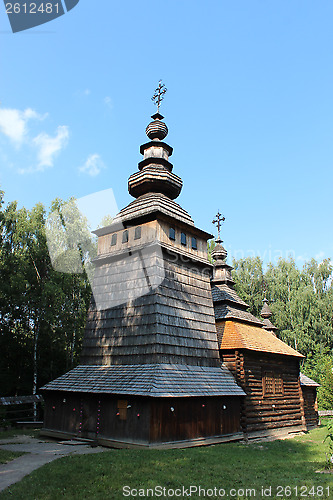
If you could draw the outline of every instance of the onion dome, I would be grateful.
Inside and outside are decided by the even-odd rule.
[[[173,148],[162,140],[168,135],[168,129],[165,123],[162,121],[164,117],[159,113],[152,115],[153,121],[149,123],[146,129],[146,133],[150,141],[140,146],[140,152],[143,156],[143,160],[139,162],[138,167],[139,171],[129,176],[128,187],[129,192],[133,197],[137,198],[148,193],[161,193],[172,199],[178,198],[182,188],[182,182],[181,178],[172,173],[173,165],[168,161],[173,152]]]
[[[162,140],[166,137],[168,133],[168,129],[165,123],[161,121],[164,117],[161,114],[157,113],[151,116],[155,120],[149,123],[146,129],[146,135],[152,140]]]
[[[215,260],[214,265],[212,282],[215,284],[220,284],[224,283],[229,285],[229,286],[233,287],[234,283],[233,278],[232,280],[231,272],[233,268],[226,263],[227,253],[225,249],[222,245],[223,241],[220,239],[216,239],[216,245],[214,249],[211,254],[213,259]]]
[[[216,262],[225,260],[227,257],[227,252],[225,249],[222,245],[223,241],[219,239],[217,241],[216,239],[216,244],[211,254],[213,258]]]
[[[266,297],[265,299],[264,297],[263,302],[264,303],[261,312],[261,316],[264,318],[270,318],[272,315],[272,313],[268,305],[268,301]]]
[[[261,312],[261,317],[264,318],[263,323],[263,328],[268,331],[274,334],[275,336],[275,331],[278,329],[271,322],[269,318],[273,315],[268,305],[268,301],[265,296],[263,300],[263,306]]]

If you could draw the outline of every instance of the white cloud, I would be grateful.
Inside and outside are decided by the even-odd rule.
[[[56,135],[53,137],[44,132],[41,133],[33,139],[33,143],[38,149],[37,153],[38,163],[38,170],[44,170],[44,168],[53,166],[54,160],[55,155],[63,149],[67,144],[69,136],[69,128],[66,126],[59,126],[57,129]]]
[[[28,131],[27,125],[29,120],[34,119],[43,120],[48,114],[41,115],[32,109],[28,107],[26,110],[22,111],[16,109],[4,108],[0,108],[0,131],[12,141],[17,146],[21,146],[25,139]]]
[[[104,163],[101,158],[99,154],[95,153],[88,156],[88,157],[84,164],[79,169],[80,172],[85,173],[93,177],[97,176],[101,171],[102,169],[106,168]]]
[[[325,256],[325,252],[323,251],[319,251],[315,256],[315,260],[320,262],[318,263],[320,263],[324,260]]]
[[[104,103],[107,104],[105,105],[111,109],[113,108],[113,104],[112,99],[108,96],[107,95],[104,99]]]

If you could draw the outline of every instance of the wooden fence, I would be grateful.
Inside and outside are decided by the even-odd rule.
[[[322,411],[318,411],[319,416],[322,417],[329,416],[333,416],[333,410],[320,410]]]
[[[36,425],[40,424],[43,417],[43,399],[41,395],[30,395],[28,396],[0,397],[0,427],[5,427],[15,425]]]

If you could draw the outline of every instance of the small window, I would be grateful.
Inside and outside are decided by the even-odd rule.
[[[186,244],[186,235],[185,233],[181,233],[181,244],[185,246]]]
[[[135,228],[135,232],[134,239],[136,240],[141,238],[141,226],[139,226]]]
[[[128,241],[128,230],[125,230],[122,235],[122,243],[127,243]]]
[[[264,374],[263,381],[263,392],[264,396],[267,396],[274,395],[274,376],[272,372],[267,372]]]
[[[174,228],[170,228],[169,231],[169,239],[175,241],[175,230]]]
[[[194,237],[192,237],[192,249],[198,250],[197,249],[197,239]]]
[[[118,400],[117,406],[118,410],[117,415],[119,418],[119,420],[126,420],[127,418],[127,407],[128,405],[126,400]]]
[[[263,395],[265,396],[284,395],[283,380],[282,375],[280,374],[275,373],[271,372],[265,372],[263,378]]]
[[[275,378],[275,394],[283,395],[283,380],[281,375],[276,375]]]
[[[112,234],[111,241],[111,246],[115,246],[117,243],[117,233],[113,233],[115,234]]]

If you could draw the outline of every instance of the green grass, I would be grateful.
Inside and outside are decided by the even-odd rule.
[[[14,452],[0,449],[0,464],[4,464],[9,462],[18,457],[24,454],[25,453],[18,452]]]
[[[314,471],[324,469],[326,445],[322,443],[328,430],[323,426],[305,435],[290,440],[244,444],[229,443],[207,447],[173,450],[114,450],[94,455],[68,456],[40,468],[18,483],[0,494],[0,499],[49,500],[64,498],[69,499],[115,499],[134,498],[133,496],[123,497],[122,487],[126,485],[136,489],[145,488],[153,488],[158,485],[171,489],[195,485],[204,488],[223,488],[229,494],[230,489],[256,488],[256,497],[245,496],[242,491],[229,498],[264,498],[261,494],[261,488],[272,486],[271,498],[333,498],[333,474],[319,474]],[[299,488],[297,497],[293,489],[277,497],[278,486],[295,488]],[[321,493],[320,486],[330,489],[330,495],[313,495],[309,492]],[[300,490],[301,486],[307,487],[307,497],[299,495],[306,490]],[[193,494],[191,498],[199,498],[199,494]],[[152,498],[147,493],[143,498]],[[213,495],[208,498],[221,498]],[[309,490],[313,485],[315,490]]]
[[[21,429],[14,428],[3,431],[0,432],[0,440],[13,438],[13,437],[22,435],[34,437],[39,437],[40,431],[40,429]]]

